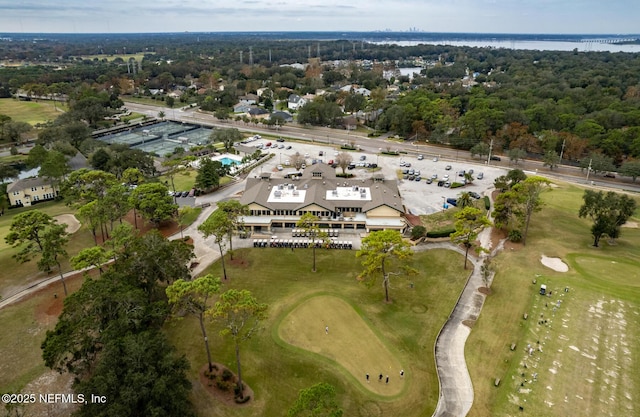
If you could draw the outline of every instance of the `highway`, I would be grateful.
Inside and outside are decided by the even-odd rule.
[[[168,109],[164,107],[129,102],[125,102],[125,106],[130,110],[154,118],[162,111],[165,115],[165,119],[178,122],[193,123],[211,127],[235,128],[239,131],[274,136],[281,136],[288,139],[322,143],[335,146],[339,146],[345,143],[353,144],[360,147],[364,151],[374,153],[389,150],[406,152],[411,155],[423,154],[427,158],[437,157],[441,159],[454,162],[465,161],[476,163],[480,162],[480,158],[472,158],[468,151],[454,149],[449,147],[390,139],[389,137],[368,138],[364,132],[352,132],[324,127],[308,127],[295,124],[287,124],[277,129],[239,122],[218,120],[213,115],[193,109]],[[588,180],[585,172],[579,168],[567,165],[562,165],[551,170],[543,165],[542,161],[530,160],[521,161],[516,165],[510,163],[509,158],[501,155],[501,161],[490,161],[490,165],[507,169],[519,168],[530,174],[535,174],[551,178],[598,187],[602,187],[633,192],[640,192],[640,184],[633,183],[630,178],[618,178],[614,180],[591,174]]]

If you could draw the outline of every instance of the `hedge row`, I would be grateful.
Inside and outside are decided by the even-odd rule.
[[[490,210],[491,207],[490,202],[490,198],[488,196],[484,196],[484,202],[485,208],[486,210]]]
[[[455,232],[455,228],[446,228],[448,229],[444,229],[432,231],[427,232],[426,236],[429,238],[437,238],[448,237]]]

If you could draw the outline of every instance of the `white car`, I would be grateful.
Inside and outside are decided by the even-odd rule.
[[[446,181],[450,180],[449,179],[449,175],[447,174],[445,174],[442,179]]]
[[[418,161],[419,160],[423,160],[424,158],[425,157],[421,154],[417,156]]]
[[[283,166],[281,165],[277,165],[277,167],[278,171],[282,171],[283,170]]]

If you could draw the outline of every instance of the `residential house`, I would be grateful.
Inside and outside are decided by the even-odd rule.
[[[345,179],[337,177],[335,168],[325,164],[319,163],[306,168],[298,179],[273,178],[267,175],[247,179],[246,188],[239,202],[249,207],[249,214],[242,218],[243,224],[253,232],[271,231],[275,228],[282,229],[293,229],[304,213],[311,213],[320,218],[318,225],[322,228],[371,231],[389,229],[404,231],[407,225],[404,215],[405,211],[398,188],[396,180],[386,180],[383,176],[354,179]]]
[[[271,120],[277,118],[282,120],[285,122],[293,122],[293,117],[290,113],[283,111],[275,111],[269,116]]]
[[[29,178],[16,181],[7,186],[7,192],[11,207],[18,207],[23,206],[28,207],[35,203],[54,199],[58,193],[53,187],[47,179],[40,177],[35,178]]]
[[[234,105],[233,110],[234,113],[247,113],[252,107],[252,105],[248,103],[244,102],[239,102],[238,104]]]
[[[263,108],[259,107],[250,107],[252,108],[248,109],[247,114],[250,118],[254,118],[261,119],[268,118],[270,114],[269,111]]]
[[[291,94],[288,99],[288,109],[291,110],[297,110],[302,107],[307,103],[307,100],[303,98],[296,94]]]

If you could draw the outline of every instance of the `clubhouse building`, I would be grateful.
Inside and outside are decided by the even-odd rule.
[[[363,179],[346,179],[337,177],[335,168],[322,163],[318,163],[306,168],[301,175],[288,178],[272,178],[270,173],[261,174],[260,177],[248,178],[246,188],[240,202],[248,207],[251,213],[243,218],[245,227],[256,233],[278,229],[293,229],[303,214],[311,213],[320,219],[318,226],[325,229],[361,230],[365,232],[388,229],[403,231],[407,226],[404,216],[404,209],[396,180],[386,180],[381,175]]]

